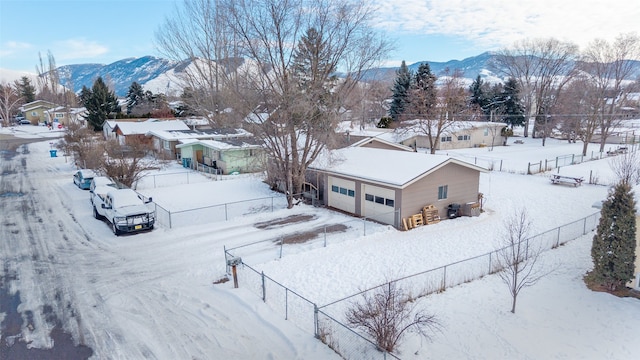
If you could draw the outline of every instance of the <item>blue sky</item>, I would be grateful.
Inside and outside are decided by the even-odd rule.
[[[396,66],[404,59],[409,64],[424,60],[435,61],[460,60],[490,50],[496,50],[522,38],[549,37],[572,41],[581,46],[596,38],[612,39],[622,32],[640,32],[640,7],[635,0],[382,0],[374,0],[378,5],[376,24],[395,44],[395,51],[389,54],[386,65]],[[159,54],[153,45],[154,33],[180,0],[0,0],[0,68],[33,72],[39,62],[38,53],[42,54],[45,65],[48,51],[53,54],[58,66],[81,63],[109,63],[125,58]]]

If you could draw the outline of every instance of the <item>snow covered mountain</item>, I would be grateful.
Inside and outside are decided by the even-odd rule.
[[[78,92],[85,86],[90,88],[97,77],[101,76],[105,82],[113,84],[116,94],[121,97],[125,96],[132,82],[137,82],[152,93],[162,93],[172,96],[179,96],[183,90],[181,75],[187,68],[195,66],[193,62],[186,60],[179,62],[152,56],[146,56],[139,58],[128,58],[109,64],[75,64],[58,67],[61,84]],[[432,71],[436,76],[440,77],[446,69],[453,70],[461,70],[465,79],[470,83],[479,75],[487,82],[496,82],[502,81],[491,64],[495,56],[492,52],[486,52],[479,55],[460,60],[452,60],[445,62],[436,62],[428,61]],[[365,74],[364,80],[381,79],[389,81],[393,81],[397,67],[385,67],[368,70]],[[226,70],[231,65],[245,67],[251,67],[250,62],[236,60],[222,64]],[[406,65],[414,72],[423,61]],[[0,69],[0,79],[6,80],[5,72],[10,70]],[[636,73],[633,80],[638,77],[640,73]]]

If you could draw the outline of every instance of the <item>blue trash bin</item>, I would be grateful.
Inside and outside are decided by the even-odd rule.
[[[57,157],[57,151],[56,149],[52,149],[51,151],[50,149],[50,157]]]

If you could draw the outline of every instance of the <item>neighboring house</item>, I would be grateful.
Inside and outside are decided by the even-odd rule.
[[[307,182],[318,191],[318,200],[328,206],[354,215],[370,218],[401,229],[402,219],[420,213],[425,206],[432,205],[438,209],[440,217],[446,218],[448,206],[453,203],[462,205],[479,202],[479,178],[481,172],[487,172],[483,168],[443,155],[435,155],[405,151],[394,151],[363,147],[349,147],[332,151],[330,156],[319,159],[310,166],[307,173]]]
[[[86,112],[86,108],[71,108],[60,106],[44,111],[45,118],[44,120],[49,123],[53,123],[57,122],[61,124],[66,125],[72,123],[79,123],[84,124]]]
[[[501,134],[501,130],[508,125],[504,123],[494,122],[461,121],[454,123],[441,134],[436,150],[443,150],[467,148],[499,146],[503,145],[505,140]],[[381,135],[385,140],[398,143],[415,148],[425,148],[430,149],[431,146],[428,137],[418,124],[412,126],[401,128],[397,128],[394,132]]]
[[[151,139],[145,136],[151,131],[158,130],[164,130],[168,131],[175,130],[189,130],[189,128],[182,120],[169,120],[147,119],[149,120],[138,122],[126,122],[116,121],[115,124],[108,124],[109,127],[112,127],[111,133],[114,133],[119,143],[123,145],[132,140],[144,142],[151,142]],[[105,125],[107,125],[107,121],[105,121]],[[103,124],[103,130],[105,127]]]
[[[238,138],[230,138],[218,140],[185,140],[183,143],[176,146],[176,150],[180,151],[183,162],[186,167],[197,168],[201,164],[211,168],[220,170],[224,174],[230,174],[235,172],[242,173],[249,173],[263,171],[265,167],[265,151],[261,144],[253,138],[249,137],[240,137]]]
[[[391,142],[380,138],[372,137],[368,137],[370,138],[365,138],[361,140],[350,145],[352,147],[361,147],[381,149],[390,150],[398,150],[403,151],[414,152],[415,150],[411,147],[396,143]]]
[[[20,109],[24,117],[28,120],[33,124],[37,124],[43,122],[47,119],[45,113],[47,111],[56,107],[54,103],[42,100],[37,100],[23,105]]]
[[[146,136],[152,139],[154,148],[166,159],[181,159],[180,151],[175,147],[184,140],[219,140],[231,138],[250,137],[253,135],[243,129],[220,129],[186,130],[173,131],[161,130],[154,130],[147,132]]]

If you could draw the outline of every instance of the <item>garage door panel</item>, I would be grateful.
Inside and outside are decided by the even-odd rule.
[[[395,225],[395,190],[366,184],[362,184],[362,203],[363,215],[384,223]]]
[[[329,194],[328,198],[329,206],[351,213],[355,213],[355,182],[343,179],[332,177],[328,177],[329,187]]]

